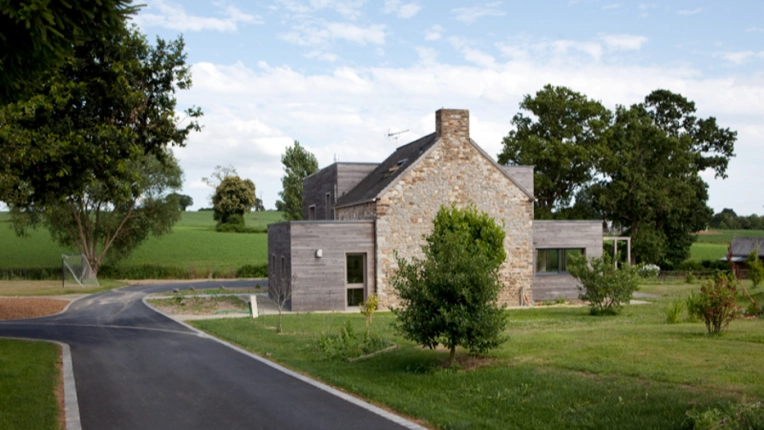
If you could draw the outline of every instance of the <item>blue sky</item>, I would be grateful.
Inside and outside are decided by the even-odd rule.
[[[434,111],[442,107],[471,110],[471,136],[492,155],[496,157],[523,95],[534,93],[547,83],[567,86],[603,103],[608,108],[640,102],[653,90],[664,87],[696,102],[699,117],[715,116],[721,126],[738,130],[737,156],[731,160],[726,181],[715,180],[712,173],[703,174],[710,186],[710,206],[717,212],[729,206],[741,214],[764,213],[764,176],[760,175],[764,160],[764,1],[715,1],[635,2],[584,0],[524,2],[309,0],[219,1],[190,1],[150,0],[134,20],[146,35],[172,39],[183,33],[194,78],[193,89],[178,94],[179,108],[197,105],[205,111],[203,132],[193,135],[186,147],[175,151],[185,172],[184,193],[193,196],[196,208],[208,205],[212,189],[200,181],[218,165],[233,165],[242,177],[252,178],[267,208],[272,208],[281,188],[280,154],[296,139],[316,155],[322,168],[334,161],[381,161],[398,146],[434,130]],[[387,137],[388,131],[410,130],[394,138]]]

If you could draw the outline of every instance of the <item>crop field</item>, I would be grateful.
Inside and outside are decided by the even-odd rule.
[[[363,315],[314,313],[285,315],[283,335],[275,333],[276,315],[258,318],[193,321],[196,327],[305,374],[419,420],[435,428],[528,429],[590,428],[645,429],[688,428],[686,412],[722,408],[737,402],[753,403],[764,400],[764,367],[760,366],[764,347],[764,320],[735,320],[721,335],[709,336],[703,322],[687,322],[683,316],[680,324],[668,324],[663,309],[673,298],[682,298],[701,285],[681,283],[644,284],[641,291],[662,295],[643,304],[626,306],[620,316],[590,317],[587,307],[557,306],[510,310],[505,344],[481,358],[468,356],[465,350],[458,350],[459,369],[455,371],[441,367],[448,357],[447,349],[427,350],[399,336],[391,326],[396,317],[387,311],[375,314],[369,331],[399,347],[359,361],[331,355],[342,339],[363,338],[366,329]],[[757,301],[764,300],[761,286],[750,291]]]
[[[219,233],[214,230],[215,223],[210,210],[202,212],[184,212],[182,218],[174,227],[172,233],[157,238],[152,237],[139,246],[128,258],[119,262],[117,266],[136,266],[146,264],[194,269],[201,272],[220,270],[234,270],[246,264],[267,264],[267,233]],[[60,267],[62,253],[76,253],[76,249],[69,249],[61,247],[52,241],[47,231],[43,228],[31,232],[30,237],[19,237],[12,231],[8,213],[0,213],[0,268],[51,268]],[[247,213],[245,219],[249,227],[263,228],[272,223],[282,221],[282,213],[273,211]]]

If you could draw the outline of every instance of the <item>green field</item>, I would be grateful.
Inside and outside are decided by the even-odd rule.
[[[362,360],[352,362],[324,357],[318,341],[322,334],[338,334],[345,321],[350,321],[357,334],[365,330],[361,314],[305,314],[284,316],[285,335],[274,333],[275,318],[194,321],[196,327],[301,372],[438,428],[519,429],[599,428],[642,429],[683,428],[688,410],[722,406],[731,402],[764,400],[764,366],[760,366],[764,350],[764,321],[736,320],[720,336],[708,336],[702,323],[667,324],[662,309],[672,297],[681,297],[700,286],[679,283],[644,286],[646,292],[667,294],[659,299],[650,299],[650,304],[626,306],[620,317],[590,317],[587,307],[548,307],[509,310],[508,341],[484,359],[469,358],[461,351],[462,370],[454,372],[441,367],[449,352],[423,349],[396,335],[390,327],[394,317],[389,312],[375,315],[372,330],[400,345],[399,349]],[[764,293],[757,293],[756,298],[764,300]]]
[[[215,222],[210,211],[202,212],[184,212],[181,220],[174,227],[172,233],[156,238],[152,237],[145,242],[128,258],[119,262],[119,266],[133,266],[147,264],[180,267],[202,271],[227,270],[234,270],[246,264],[267,264],[267,233],[240,234],[234,233],[219,233],[214,230]],[[25,238],[17,237],[11,228],[8,213],[0,213],[0,241],[3,245],[0,249],[0,268],[51,268],[60,267],[62,253],[75,253],[76,249],[63,248],[52,242],[47,231],[43,228],[31,232],[31,236]],[[282,220],[282,213],[273,211],[247,213],[245,219],[249,227],[266,227],[268,224]]]
[[[44,429],[59,429],[58,414],[58,403],[54,393],[59,380],[59,371],[56,366],[60,355],[58,345],[46,342],[0,339],[0,394],[0,429],[15,430]]]
[[[702,234],[696,235],[696,242],[692,245],[690,259],[699,262],[705,260],[716,260],[726,257],[728,246],[734,236],[747,237],[764,237],[764,230],[716,230],[709,234]]]

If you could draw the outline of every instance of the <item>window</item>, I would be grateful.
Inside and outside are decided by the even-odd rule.
[[[572,249],[537,249],[536,272],[538,274],[550,274],[567,273],[567,265],[569,257],[573,255],[579,256],[584,254],[584,249],[576,248]]]
[[[333,218],[330,216],[331,212],[331,195],[330,193],[326,193],[325,198],[325,219],[329,220]]]
[[[366,278],[365,262],[366,258],[366,254],[346,254],[346,292],[347,298],[346,305],[349,307],[358,306],[364,301]]]
[[[280,271],[281,277],[283,280],[286,276],[286,270],[285,257],[283,256],[281,256],[281,264]]]
[[[316,218],[316,210],[315,205],[311,205],[310,207],[309,205],[308,216],[308,220],[315,220]]]

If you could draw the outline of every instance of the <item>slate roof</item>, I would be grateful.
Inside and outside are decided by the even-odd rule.
[[[352,189],[337,200],[335,208],[351,206],[372,201],[390,184],[395,180],[437,141],[436,133],[433,133],[400,147]]]
[[[764,257],[764,237],[733,237],[731,244],[732,254],[736,257],[747,257],[755,248],[758,244],[760,258]]]

